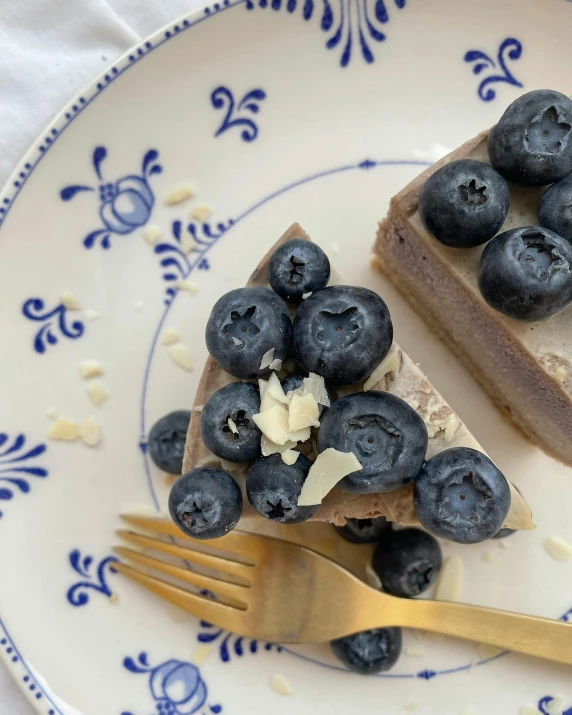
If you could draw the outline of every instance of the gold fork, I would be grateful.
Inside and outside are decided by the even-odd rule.
[[[236,531],[213,541],[197,541],[184,536],[170,520],[139,516],[123,516],[126,521],[139,528],[183,540],[185,546],[130,531],[118,531],[121,538],[139,547],[160,552],[192,564],[214,569],[220,576],[209,576],[169,563],[132,549],[117,546],[115,552],[135,563],[136,567],[119,561],[114,568],[168,601],[198,617],[237,634],[268,642],[291,643],[323,642],[372,628],[399,626],[437,632],[572,665],[572,624],[479,607],[431,600],[399,599],[374,590],[336,563],[306,548],[274,538]],[[185,589],[149,574],[149,568],[193,587],[210,591],[218,600]],[[195,549],[197,544],[228,552],[226,557]]]

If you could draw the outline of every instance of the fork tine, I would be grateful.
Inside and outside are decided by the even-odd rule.
[[[201,619],[228,630],[240,633],[242,620],[241,618],[242,612],[233,606],[216,602],[200,595],[191,593],[146,574],[138,568],[121,562],[115,562],[113,568],[146,588],[160,597],[189,612]]]
[[[247,558],[252,558],[252,554],[256,552],[256,547],[258,543],[257,537],[244,532],[235,530],[224,536],[211,540],[198,540],[183,534],[171,519],[127,514],[122,514],[121,518],[125,521],[140,528],[157,532],[196,543],[210,546],[214,548],[238,554]]]
[[[207,589],[220,596],[225,596],[240,603],[245,609],[248,604],[248,586],[241,586],[197,573],[188,569],[179,567],[151,557],[124,547],[114,547],[114,551],[121,556],[127,558],[135,563],[161,572],[174,577],[199,588]]]
[[[247,579],[252,576],[252,567],[214,555],[193,550],[130,531],[124,530],[117,530],[116,534],[121,538],[136,545],[165,553],[199,565],[229,574]]]

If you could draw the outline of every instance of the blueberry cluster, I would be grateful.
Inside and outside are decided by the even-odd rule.
[[[274,290],[253,287],[230,291],[216,302],[206,326],[206,342],[211,356],[233,380],[213,393],[201,410],[201,438],[208,449],[224,462],[249,466],[244,493],[257,514],[284,525],[303,522],[315,515],[320,505],[299,505],[300,496],[316,455],[331,449],[355,455],[361,468],[345,476],[337,485],[348,494],[372,494],[389,492],[413,483],[414,503],[421,524],[431,533],[411,528],[394,531],[386,518],[348,519],[344,526],[336,528],[341,537],[355,544],[377,543],[371,564],[387,594],[407,598],[418,596],[433,584],[442,565],[441,552],[434,535],[461,543],[475,543],[499,534],[510,507],[510,489],[505,478],[484,454],[464,447],[452,448],[425,461],[429,438],[424,421],[408,403],[389,392],[356,388],[356,392],[338,397],[340,389],[363,382],[386,357],[394,340],[390,313],[380,297],[365,288],[338,285],[327,287],[331,266],[322,250],[306,241],[296,240],[283,243],[269,261],[268,281]],[[186,535],[196,539],[214,539],[229,532],[241,517],[243,493],[232,475],[222,469],[202,466],[183,474],[171,489],[168,506],[173,520]],[[349,669],[366,674],[388,670],[399,657],[402,636],[398,627],[361,632],[332,642],[332,650]],[[157,466],[180,475],[190,413],[179,410],[159,420],[149,435],[149,452]],[[294,404],[295,395],[301,402],[308,393],[314,410],[311,426],[291,428],[284,403]],[[277,420],[271,424],[278,441],[270,441],[267,424],[259,419],[273,412]],[[290,371],[282,369],[282,362],[289,359]],[[252,380],[270,374],[270,380]]]
[[[558,312],[572,301],[572,101],[561,93],[550,90],[536,90],[523,95],[512,103],[489,133],[488,150],[491,165],[468,159],[453,161],[434,172],[419,193],[419,214],[428,231],[440,242],[452,248],[471,248],[489,242],[482,254],[478,282],[483,299],[494,309],[514,319],[526,321],[542,320]],[[514,227],[499,234],[509,211],[510,195],[508,182],[527,187],[543,187],[552,184],[541,197],[537,226]]]

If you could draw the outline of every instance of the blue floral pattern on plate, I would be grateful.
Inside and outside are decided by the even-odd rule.
[[[108,597],[112,596],[112,591],[107,582],[107,577],[108,573],[115,573],[112,564],[118,560],[112,556],[106,557],[99,562],[95,570],[92,568],[95,564],[92,556],[82,556],[80,549],[74,549],[69,555],[69,562],[73,570],[83,578],[71,586],[68,590],[66,596],[69,604],[75,607],[85,606],[90,601],[88,592],[92,591]]]
[[[523,49],[522,43],[517,39],[508,37],[502,42],[498,50],[496,62],[485,52],[478,50],[469,50],[464,57],[464,61],[473,65],[473,74],[478,75],[483,72],[487,74],[478,86],[477,93],[480,99],[485,102],[492,101],[496,96],[496,91],[489,85],[500,83],[506,83],[518,87],[523,87],[522,83],[516,79],[507,66],[506,58],[515,61],[521,57]]]
[[[218,137],[233,127],[242,128],[241,137],[244,142],[253,142],[258,135],[258,126],[249,115],[256,115],[260,110],[260,102],[266,99],[266,93],[260,88],[250,90],[236,103],[232,91],[224,86],[218,86],[211,94],[211,102],[213,107],[218,110],[223,109],[226,113],[220,126],[213,136]]]
[[[28,477],[44,478],[48,476],[48,472],[45,468],[36,466],[29,462],[44,453],[47,448],[45,444],[39,444],[31,448],[26,446],[26,438],[24,434],[19,434],[11,442],[9,435],[5,433],[0,433],[0,485],[0,501],[7,501],[13,498],[16,491],[25,494],[29,493],[31,488],[29,482]],[[0,511],[0,519],[4,513]]]
[[[182,221],[178,220],[174,221],[171,226],[171,237],[155,245],[154,251],[160,258],[160,264],[163,271],[163,279],[169,284],[166,290],[165,304],[169,305],[178,291],[174,286],[177,281],[186,279],[195,268],[202,270],[208,270],[211,266],[203,254],[234,224],[233,220],[229,219],[226,223],[220,222],[214,224],[206,223],[202,224],[190,223],[185,227]],[[187,255],[182,248],[182,238],[184,230],[188,233],[196,245],[195,249]]]
[[[44,354],[48,346],[58,344],[58,337],[56,329],[59,335],[70,339],[76,339],[82,336],[84,332],[84,323],[76,318],[69,326],[67,320],[68,309],[61,303],[52,309],[46,308],[45,302],[38,296],[25,301],[22,307],[22,313],[27,319],[43,324],[34,337],[33,344],[34,350],[40,354]]]
[[[341,52],[340,67],[346,67],[350,63],[354,42],[358,43],[363,59],[370,64],[376,61],[372,50],[372,42],[380,43],[386,39],[386,35],[381,31],[381,27],[390,21],[385,0],[321,0],[320,30],[330,35],[325,45],[328,50],[337,50]],[[255,4],[254,0],[247,0],[247,9],[251,10],[257,7],[263,9],[270,7],[276,11],[283,9],[292,14],[300,6],[302,15],[305,21],[311,20],[319,4],[317,0],[269,0],[260,0]],[[394,0],[395,8],[402,9],[406,4],[406,0]]]
[[[128,175],[113,183],[103,181],[102,164],[107,156],[107,149],[103,146],[97,146],[93,153],[92,161],[95,173],[100,183],[98,187],[99,204],[99,214],[103,227],[89,233],[83,240],[84,246],[90,250],[98,240],[104,249],[110,249],[110,235],[125,235],[145,225],[149,220],[155,200],[149,181],[150,175],[162,173],[162,166],[157,162],[159,154],[154,148],[146,152],[142,161],[141,175]],[[60,196],[63,201],[69,201],[79,194],[85,192],[96,192],[96,187],[81,184],[68,185],[60,191]]]
[[[172,659],[153,667],[149,665],[147,653],[141,652],[135,661],[131,656],[124,659],[123,664],[126,669],[135,674],[147,674],[149,678],[148,685],[156,710],[156,715],[192,715],[202,710],[207,703],[208,690],[199,670],[196,666],[189,662]],[[222,705],[209,705],[209,711],[215,715],[222,712]],[[123,712],[122,715],[134,715],[130,712]]]
[[[242,657],[247,651],[255,655],[261,647],[266,651],[274,651],[279,653],[283,650],[280,645],[268,643],[261,643],[255,640],[232,634],[205,621],[200,621],[201,630],[197,636],[197,640],[201,643],[210,644],[216,644],[218,647],[218,653],[221,661],[225,663],[230,662],[233,654],[238,657]]]

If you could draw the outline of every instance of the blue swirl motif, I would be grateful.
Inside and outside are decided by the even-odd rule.
[[[66,596],[69,604],[75,607],[85,606],[89,601],[89,591],[93,591],[108,597],[112,596],[112,591],[107,582],[107,577],[108,573],[115,573],[112,564],[118,560],[114,557],[110,556],[105,558],[100,561],[95,570],[91,568],[95,564],[92,556],[83,556],[79,549],[74,549],[69,555],[69,562],[73,570],[83,578],[71,586],[68,590]]]
[[[179,219],[172,223],[171,235],[169,239],[155,245],[154,250],[160,260],[160,265],[163,270],[163,279],[169,284],[166,290],[165,304],[169,306],[178,290],[173,286],[177,280],[185,280],[194,269],[208,270],[210,266],[205,254],[212,245],[221,238],[228,229],[233,225],[234,221],[230,219],[225,222],[199,224],[192,222],[185,226]],[[182,238],[185,230],[190,236],[197,246],[187,255],[182,247]]]
[[[11,441],[7,433],[0,433],[0,485],[0,501],[8,501],[12,499],[16,491],[26,494],[32,490],[27,477],[47,478],[48,470],[28,463],[32,460],[44,453],[47,448],[45,444],[39,444],[31,448],[26,445],[26,438],[24,434],[19,434]],[[4,513],[0,511],[0,519]]]
[[[98,240],[103,249],[110,249],[110,235],[125,235],[146,224],[150,217],[155,200],[149,181],[150,175],[162,173],[162,167],[157,161],[159,154],[155,149],[148,150],[142,159],[141,175],[128,175],[113,183],[104,181],[101,167],[108,154],[105,147],[99,146],[94,149],[92,160],[95,173],[99,182],[99,216],[103,226],[87,235],[83,241],[85,248],[91,249]],[[69,201],[80,193],[97,191],[95,187],[81,184],[67,186],[60,191],[60,196],[63,201]]]
[[[543,715],[554,715],[553,707],[549,709],[550,705],[555,699],[551,696],[546,696],[541,698],[538,704],[538,711]],[[558,708],[558,714],[565,715],[572,715],[572,707],[564,711],[560,711]]]
[[[217,137],[234,127],[243,127],[241,134],[242,141],[253,142],[258,135],[258,126],[249,115],[257,115],[260,109],[259,103],[266,99],[266,93],[260,88],[254,89],[246,93],[236,105],[232,91],[224,86],[219,86],[212,92],[210,97],[212,105],[215,109],[226,109],[226,113],[220,126],[213,136]]]
[[[350,63],[354,41],[358,43],[363,58],[369,65],[376,60],[372,50],[373,42],[380,43],[386,40],[386,35],[380,30],[390,19],[385,0],[321,0],[320,29],[329,35],[325,45],[328,50],[337,50],[341,52],[340,66],[345,67]],[[292,13],[300,6],[303,19],[309,22],[313,17],[319,0],[285,0],[284,5],[287,12]],[[251,10],[257,7],[264,9],[270,6],[275,12],[283,8],[283,0],[258,0],[247,0],[247,9]],[[405,7],[407,0],[394,0],[395,8],[400,9]]]
[[[255,655],[261,647],[266,651],[282,652],[282,646],[269,643],[265,643],[235,635],[217,627],[205,621],[200,622],[201,631],[196,638],[200,643],[211,644],[217,644],[219,656],[222,662],[226,663],[230,662],[232,656],[242,657],[247,651]]]
[[[44,354],[49,345],[54,345],[58,343],[58,337],[54,331],[56,327],[58,331],[62,336],[72,339],[76,339],[82,336],[84,332],[84,325],[80,320],[76,320],[69,325],[67,322],[67,308],[61,303],[51,310],[45,308],[45,303],[41,298],[35,297],[25,301],[22,307],[22,312],[24,316],[30,320],[44,323],[36,334],[33,343],[34,350],[40,354]]]
[[[198,668],[194,665],[188,662],[172,659],[153,667],[149,665],[147,653],[141,651],[136,660],[130,657],[124,658],[123,666],[133,674],[149,674],[149,689],[156,709],[154,715],[191,715],[200,711],[204,713],[204,707],[207,703],[208,693],[207,687]],[[222,705],[208,705],[209,711],[215,715],[222,712]],[[120,715],[134,715],[130,712],[124,712]]]
[[[502,82],[518,87],[523,87],[522,83],[516,79],[507,67],[506,58],[515,61],[521,57],[523,48],[521,42],[514,38],[508,38],[503,41],[498,50],[496,62],[487,54],[479,50],[469,50],[464,57],[464,61],[473,64],[473,74],[478,75],[484,71],[489,74],[480,82],[477,92],[480,99],[485,102],[492,101],[496,96],[496,92],[489,85]]]

